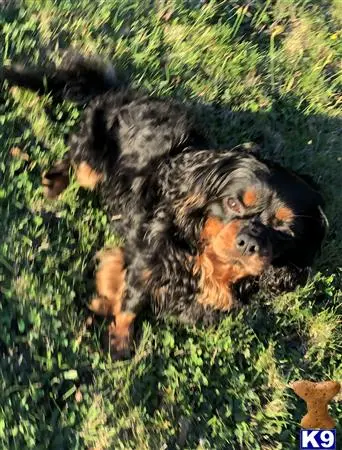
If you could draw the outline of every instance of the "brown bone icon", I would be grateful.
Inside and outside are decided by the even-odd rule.
[[[294,382],[291,386],[295,393],[307,403],[307,414],[302,419],[300,424],[302,428],[311,429],[330,429],[334,428],[336,424],[333,418],[328,414],[328,405],[331,401],[341,389],[340,383],[335,381],[313,382],[304,380]]]

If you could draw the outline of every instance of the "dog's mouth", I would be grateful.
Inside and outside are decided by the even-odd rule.
[[[256,276],[260,275],[270,266],[272,259],[269,254],[265,256],[258,255],[254,255],[250,257],[241,256],[237,257],[235,256],[231,258],[227,261],[227,266],[234,266],[236,272],[241,271],[241,278],[244,276]]]

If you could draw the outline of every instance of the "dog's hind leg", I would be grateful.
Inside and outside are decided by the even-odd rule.
[[[100,263],[96,275],[96,279],[97,297],[93,298],[89,305],[89,309],[98,315],[104,316],[111,320],[110,324],[108,328],[107,343],[113,359],[125,359],[131,356],[130,349],[132,341],[133,325],[135,314],[129,311],[122,311],[122,302],[126,288],[126,271],[124,267],[124,259],[123,250],[119,248],[115,248],[98,253]]]
[[[96,274],[96,288],[98,297],[95,298],[90,302],[89,307],[95,314],[104,316],[110,318],[120,313],[122,304],[122,299],[125,288],[125,277],[126,271],[124,268],[124,259],[123,250],[120,248],[111,248],[113,249],[103,250],[98,253],[99,265]]]
[[[111,354],[113,359],[125,359],[130,353],[129,351],[132,343],[132,339],[134,323],[137,316],[146,304],[149,297],[147,291],[148,280],[150,276],[150,272],[146,268],[142,259],[140,260],[140,255],[136,255],[135,260],[129,265],[125,274],[125,287],[121,301],[120,310],[116,313],[115,318],[110,327],[110,334],[109,332]]]
[[[146,286],[150,277],[150,273],[137,255],[134,262],[126,268],[123,249],[118,248],[114,248],[99,254],[100,262],[99,268],[96,274],[96,284],[98,296],[91,301],[88,308],[96,314],[109,318],[111,322],[108,329],[108,344],[111,355],[113,359],[127,359],[131,354],[131,349],[133,338],[133,329],[135,319],[147,301]]]

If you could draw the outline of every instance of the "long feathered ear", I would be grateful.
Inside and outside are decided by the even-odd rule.
[[[153,251],[157,249],[162,243],[164,249],[170,245],[173,248],[181,249],[193,255],[197,253],[198,249],[198,238],[201,228],[200,226],[201,218],[196,219],[191,218],[189,214],[182,211],[172,211],[169,206],[158,210],[153,219],[149,224],[148,228],[144,232],[144,239],[148,242],[149,248]]]
[[[313,264],[316,256],[320,253],[322,245],[328,230],[328,221],[321,206],[318,205],[313,208],[307,218],[303,218],[304,224],[305,234],[302,235],[295,248],[286,255],[288,261],[301,268],[307,267],[311,267]]]
[[[311,211],[312,215],[310,223],[307,224],[308,229],[310,229],[310,233],[308,237],[310,237],[310,244],[308,249],[308,253],[309,259],[312,259],[319,250],[322,243],[329,229],[329,222],[324,212],[325,203],[323,198],[321,194],[321,190],[319,185],[309,174],[296,174],[308,185],[311,190],[314,200],[315,198],[314,206]],[[310,256],[310,248],[315,250]]]
[[[302,223],[302,229],[301,234],[297,236],[296,246],[288,251],[282,258],[282,262],[287,263],[287,261],[296,266],[302,268],[312,266],[315,258],[320,251],[325,237],[327,233],[329,226],[328,220],[323,210],[325,203],[320,191],[318,184],[313,180],[311,176],[300,174],[296,172],[292,172],[301,182],[303,188],[301,196],[302,208],[298,213]],[[296,192],[299,196],[299,191]]]

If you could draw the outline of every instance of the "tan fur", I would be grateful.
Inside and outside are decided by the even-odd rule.
[[[234,300],[232,292],[232,285],[240,279],[249,275],[257,275],[261,273],[269,262],[268,258],[262,258],[257,255],[249,256],[243,256],[237,251],[235,246],[236,238],[241,228],[241,221],[235,220],[225,225],[216,218],[209,218],[206,223],[202,233],[202,237],[204,244],[204,251],[196,258],[194,269],[194,274],[200,274],[200,294],[198,298],[198,302],[222,310],[230,310],[234,305]]]
[[[257,193],[254,188],[252,188],[250,189],[245,191],[243,195],[242,200],[244,204],[246,207],[250,207],[255,205],[257,200]]]
[[[121,337],[123,338],[128,336],[132,324],[136,316],[134,313],[128,312],[120,312],[115,318],[115,334],[117,337]]]
[[[87,163],[83,161],[79,165],[75,167],[76,178],[80,186],[90,190],[94,190],[99,183],[103,180],[103,174],[96,171]]]
[[[107,250],[99,253],[99,266],[96,275],[96,285],[98,296],[91,301],[89,308],[95,313],[99,315],[110,316],[117,315],[121,310],[122,299],[125,289],[125,280],[126,270],[124,270],[124,258],[122,249],[118,248]]]
[[[25,152],[24,152],[18,147],[12,147],[10,150],[10,155],[15,158],[25,161],[29,161],[30,159],[29,155]]]
[[[133,325],[135,317],[135,313],[122,311],[122,301],[126,287],[125,277],[127,272],[124,268],[124,257],[123,250],[119,248],[112,248],[114,249],[104,250],[98,254],[99,262],[99,266],[96,275],[96,286],[98,295],[90,302],[89,307],[95,314],[113,318],[108,328],[110,350],[113,358],[118,359],[129,356],[132,336]],[[149,276],[149,273],[144,273],[143,276]]]
[[[133,330],[133,326],[136,315],[130,312],[121,312],[115,317],[115,321],[113,321],[109,327],[109,343],[112,356],[115,359],[120,359],[125,358],[130,356],[130,350],[132,339]]]
[[[70,163],[66,160],[61,160],[54,164],[51,169],[50,169],[42,175],[42,184],[45,197],[50,199],[54,199],[60,195],[70,183],[69,174]],[[92,190],[103,180],[103,175],[97,172],[89,165],[85,162],[81,162],[78,166],[73,163],[72,166],[74,168],[77,180],[81,187]]]
[[[105,297],[97,297],[93,298],[88,306],[89,309],[97,315],[107,317],[113,316],[114,314],[114,310],[115,301],[109,299]]]
[[[280,221],[285,222],[290,222],[292,221],[294,217],[294,213],[291,209],[291,208],[283,206],[278,209],[275,214],[275,218]]]

